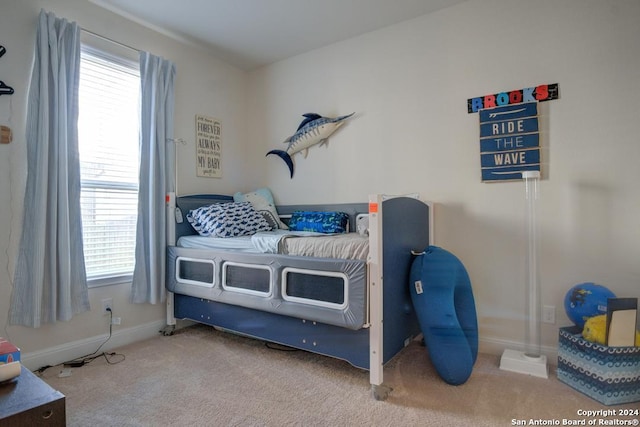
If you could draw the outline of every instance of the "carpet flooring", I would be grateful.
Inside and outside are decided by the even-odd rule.
[[[415,340],[385,366],[385,383],[394,389],[386,401],[376,401],[372,396],[367,372],[356,368],[343,361],[302,351],[294,351],[267,345],[263,342],[219,331],[204,325],[195,325],[178,331],[172,336],[160,336],[120,348],[108,360],[99,357],[81,368],[72,368],[68,377],[60,377],[63,366],[52,367],[42,373],[41,378],[66,396],[68,426],[469,426],[568,425],[566,420],[576,420],[587,425],[600,419],[638,420],[638,416],[587,416],[582,411],[639,409],[640,403],[612,406],[605,406],[558,381],[551,365],[549,380],[500,370],[498,356],[480,354],[468,381],[460,386],[449,386],[441,380],[431,364],[425,347]]]

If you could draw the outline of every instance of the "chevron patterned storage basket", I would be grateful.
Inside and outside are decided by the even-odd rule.
[[[567,327],[559,329],[559,342],[557,376],[559,380],[590,397],[606,405],[620,404],[640,401],[640,347],[609,347],[587,341],[581,337],[581,329],[577,327]]]

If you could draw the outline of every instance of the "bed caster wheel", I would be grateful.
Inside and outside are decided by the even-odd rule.
[[[380,385],[372,385],[372,390],[374,398],[378,401],[384,401],[386,400],[393,389],[390,387],[382,384]]]
[[[159,331],[163,336],[172,336],[174,333],[175,329],[175,325],[168,325]]]

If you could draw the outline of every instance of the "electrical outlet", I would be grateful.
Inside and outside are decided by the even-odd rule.
[[[113,299],[111,298],[104,298],[106,299],[102,299],[102,310],[103,314],[109,314],[108,308],[113,314]]]
[[[551,324],[555,324],[555,318],[556,310],[555,306],[549,306],[545,305],[544,307],[543,305],[542,316],[542,322],[545,323]]]
[[[111,324],[114,325],[120,325],[121,323],[121,317],[115,317],[111,319],[113,320],[112,321]]]

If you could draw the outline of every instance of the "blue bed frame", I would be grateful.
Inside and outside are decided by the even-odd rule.
[[[430,205],[410,197],[385,198],[379,195],[370,196],[369,203],[321,205],[290,205],[277,207],[279,214],[286,215],[297,209],[316,210],[340,210],[351,214],[352,227],[355,231],[355,213],[369,211],[370,223],[370,253],[367,261],[369,278],[368,298],[369,302],[370,322],[362,328],[355,330],[214,301],[182,294],[172,294],[173,316],[178,319],[187,319],[206,324],[251,337],[345,360],[356,367],[369,370],[374,398],[384,401],[391,389],[382,383],[382,368],[386,363],[420,333],[418,321],[412,305],[409,290],[409,276],[411,263],[413,259],[412,251],[425,249],[429,244],[430,222]],[[177,197],[176,205],[183,214],[196,207],[209,203],[232,201],[232,197],[215,195]],[[176,241],[179,236],[195,233],[185,219],[176,225]]]

